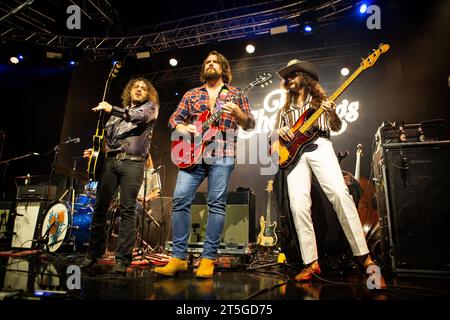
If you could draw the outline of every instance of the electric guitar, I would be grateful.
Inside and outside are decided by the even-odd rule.
[[[179,137],[178,140],[172,140],[171,149],[171,155],[173,163],[178,167],[182,169],[190,168],[199,163],[204,151],[207,142],[211,140],[211,138],[215,136],[218,131],[215,121],[220,118],[224,111],[220,106],[221,101],[217,101],[219,104],[218,110],[211,114],[209,110],[203,112],[199,117],[195,124],[197,127],[197,132],[201,133],[202,137],[194,137],[191,133],[190,137]],[[244,90],[240,90],[238,94],[232,98],[231,102],[234,103],[251,89],[256,86],[263,86],[270,82],[273,77],[270,73],[263,73],[250,83]]]
[[[88,164],[88,178],[94,181],[98,181],[104,162],[106,156],[105,147],[105,134],[104,111],[100,109],[99,113],[99,117],[95,134],[93,137],[93,143],[92,152]],[[112,79],[116,77],[119,70],[121,68],[121,64],[118,62],[114,64],[114,65],[109,74],[104,90],[103,97],[102,101],[105,101],[106,96],[110,86]]]
[[[267,183],[267,187],[266,190],[268,193],[267,206],[266,219],[265,221],[264,216],[260,216],[260,225],[261,229],[259,234],[257,238],[257,243],[262,246],[267,247],[272,247],[276,245],[277,241],[277,236],[275,230],[278,222],[271,223],[271,195],[273,188],[273,180],[269,180]]]
[[[287,142],[280,139],[274,140],[270,149],[270,154],[278,156],[279,165],[282,169],[286,169],[293,163],[296,158],[302,154],[306,146],[314,142],[318,136],[317,130],[310,130],[314,123],[322,114],[326,110],[320,106],[317,110],[311,109],[306,110],[300,117],[295,124],[290,130],[294,136],[293,140]],[[374,65],[381,54],[387,52],[390,47],[388,44],[380,44],[379,48],[362,61],[359,68],[326,100],[334,102],[357,77],[362,71]]]

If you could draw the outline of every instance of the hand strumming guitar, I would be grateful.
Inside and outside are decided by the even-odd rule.
[[[91,157],[93,149],[91,148],[89,149],[85,149],[83,153],[83,158],[85,159],[89,159]]]

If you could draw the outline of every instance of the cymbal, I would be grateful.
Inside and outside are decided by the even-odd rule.
[[[48,177],[48,175],[32,175],[28,176],[19,176],[13,177],[16,179],[20,179],[35,178]]]
[[[55,171],[60,172],[69,176],[74,176],[86,181],[86,182],[89,180],[87,174],[82,173],[78,171],[72,169],[68,167],[60,165],[55,165]]]

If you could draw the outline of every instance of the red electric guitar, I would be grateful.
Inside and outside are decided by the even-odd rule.
[[[195,124],[197,127],[197,132],[199,132],[203,135],[194,137],[194,134],[189,137],[182,136],[178,137],[178,140],[172,140],[171,149],[171,155],[173,163],[181,169],[186,169],[192,167],[200,162],[207,142],[211,140],[211,138],[215,136],[218,131],[218,129],[215,123],[217,119],[219,119],[223,112],[223,108],[219,106],[218,110],[211,114],[209,110],[203,112],[199,117]],[[269,82],[270,82],[273,77],[270,73],[263,73],[250,83],[244,90],[240,90],[238,94],[232,98],[231,102],[234,103],[251,89],[256,86],[263,86]],[[221,102],[217,100],[216,104]]]

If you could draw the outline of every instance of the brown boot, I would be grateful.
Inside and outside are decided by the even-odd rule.
[[[379,288],[374,287],[376,288],[374,289],[386,289],[387,287],[385,280],[382,274],[381,275],[381,270],[377,264],[371,259],[370,255],[367,255],[362,264],[362,267],[366,275],[369,277],[377,272],[378,269],[379,273]]]
[[[202,258],[200,262],[200,264],[196,272],[196,276],[200,278],[210,278],[213,276],[214,268],[214,260],[209,259],[205,258]]]
[[[174,257],[170,257],[168,264],[163,267],[158,267],[154,268],[154,272],[164,275],[169,276],[173,276],[179,272],[186,271],[188,270],[188,265],[186,260],[184,260]]]
[[[320,267],[317,261],[318,260],[316,260],[303,269],[302,270],[300,273],[295,276],[295,281],[305,281],[310,280],[312,279],[314,274],[318,274],[317,275],[321,273]]]

